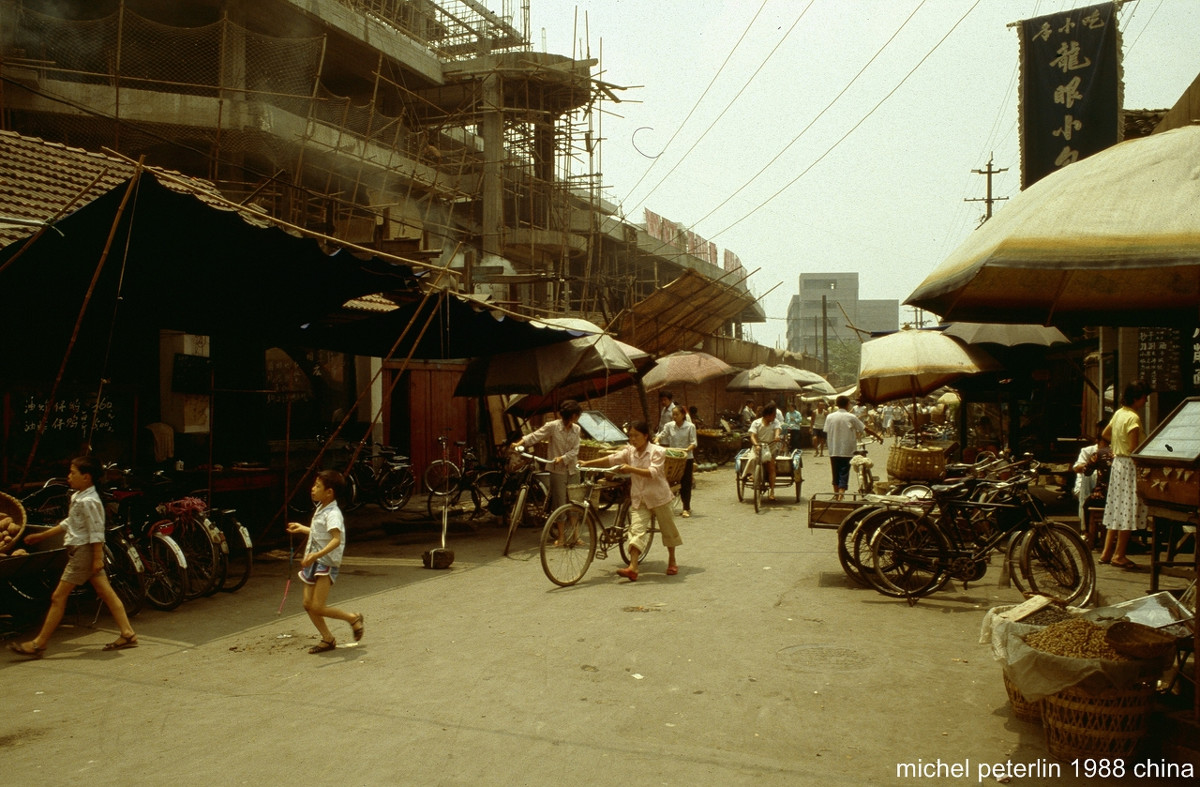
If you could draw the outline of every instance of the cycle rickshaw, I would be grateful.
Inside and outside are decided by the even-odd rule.
[[[735,458],[734,465],[738,500],[743,502],[747,485],[757,514],[761,506],[764,493],[769,491],[769,475],[755,457],[755,449],[751,447],[740,450]],[[784,488],[794,485],[796,502],[800,501],[803,478],[802,473],[802,451],[798,449],[784,449],[784,440],[775,440],[770,445],[773,450],[776,473],[774,488]]]

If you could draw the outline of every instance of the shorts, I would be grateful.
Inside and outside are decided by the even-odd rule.
[[[98,573],[104,572],[102,567],[99,572],[93,570],[94,551],[91,544],[67,546],[68,562],[61,577],[61,581],[78,586],[86,584]]]
[[[300,580],[305,583],[311,585],[315,585],[318,578],[322,576],[328,576],[331,584],[335,583],[339,570],[337,566],[330,566],[317,562],[301,569],[298,573]]]
[[[826,436],[825,430],[823,429],[814,428],[813,432],[815,437],[824,439]]]

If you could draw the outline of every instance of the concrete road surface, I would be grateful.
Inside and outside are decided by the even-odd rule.
[[[519,530],[511,557],[502,557],[503,531],[493,522],[450,533],[457,557],[450,571],[425,570],[419,556],[438,539],[432,524],[408,522],[385,533],[381,514],[351,515],[347,556],[330,601],[366,617],[366,637],[355,647],[347,625],[334,622],[340,648],[317,657],[304,652],[318,639],[302,608],[298,581],[277,614],[290,570],[285,550],[262,554],[247,588],[186,604],[174,612],[145,611],[134,620],[142,646],[111,654],[100,650],[116,633],[109,618],[68,617],[40,662],[0,655],[0,781],[6,784],[123,784],[704,785],[971,784],[998,781],[979,767],[1015,763],[1033,772],[1012,784],[1082,784],[1070,765],[1049,758],[1040,728],[1011,716],[997,663],[977,638],[987,608],[1021,600],[1017,590],[998,586],[999,567],[966,589],[956,584],[913,606],[849,584],[837,563],[834,531],[808,529],[806,507],[787,490],[761,514],[736,499],[732,468],[697,475],[693,518],[681,520],[680,575],[665,576],[665,549],[655,545],[636,584],[615,577],[619,557],[596,562],[582,582],[566,589],[553,586],[541,571],[534,530]],[[1104,566],[1099,588],[1109,602],[1144,595],[1148,577]],[[808,453],[804,494],[830,490],[828,461]],[[1192,780],[1139,778],[1130,773],[1119,783],[1184,784]],[[886,447],[871,447],[879,474],[886,464]],[[921,777],[897,776],[905,764],[920,766]]]

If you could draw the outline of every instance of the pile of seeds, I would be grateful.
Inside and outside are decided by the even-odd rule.
[[[1123,661],[1127,659],[1111,648],[1106,639],[1105,629],[1087,620],[1075,618],[1050,625],[1041,631],[1030,634],[1025,638],[1026,643],[1035,649],[1055,655],[1072,658]]]
[[[1043,626],[1048,626],[1052,624],[1071,619],[1071,615],[1063,608],[1052,604],[1042,608],[1031,614],[1021,619],[1019,622],[1025,624]]]

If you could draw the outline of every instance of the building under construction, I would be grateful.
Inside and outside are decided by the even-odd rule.
[[[575,316],[640,335],[653,355],[695,346],[707,336],[741,337],[741,324],[766,319],[745,286],[745,269],[727,270],[628,221],[601,196],[602,106],[622,98],[622,88],[602,82],[596,59],[533,52],[528,39],[529,0],[504,0],[498,13],[472,0],[0,0],[0,129],[211,180],[226,198],[310,232],[454,270],[457,289],[527,316]],[[685,309],[637,312],[636,304],[683,276]],[[444,383],[428,400],[449,399]]]

